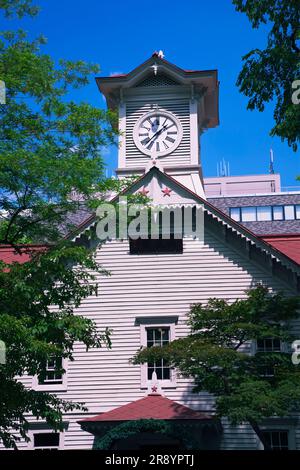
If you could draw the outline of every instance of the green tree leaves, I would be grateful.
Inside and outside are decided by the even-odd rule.
[[[289,323],[297,317],[300,304],[300,299],[296,297],[287,298],[281,293],[269,293],[268,289],[260,285],[248,291],[246,299],[229,303],[220,299],[210,299],[206,305],[200,304],[193,305],[189,315],[190,335],[176,340],[163,347],[147,348],[138,352],[133,359],[134,363],[152,362],[164,358],[184,376],[193,377],[195,382],[194,392],[207,391],[214,395],[216,400],[216,413],[220,416],[228,417],[233,424],[248,422],[259,432],[259,423],[263,418],[275,416],[285,416],[291,411],[300,409],[300,369],[292,364],[290,345],[295,338],[290,332]],[[254,355],[252,345],[265,338],[276,338],[281,340],[285,347],[281,352],[270,352],[258,351]]]
[[[238,11],[245,13],[248,17],[253,27],[257,28],[262,24],[271,25],[267,40],[267,45],[264,50],[254,49],[243,57],[244,64],[237,81],[240,91],[249,98],[248,109],[263,111],[267,102],[275,101],[274,118],[275,124],[270,132],[270,136],[277,136],[286,141],[296,151],[300,136],[300,106],[292,103],[292,83],[300,77],[300,48],[299,44],[300,34],[300,8],[298,0],[266,0],[262,2],[258,0],[233,0],[233,3]]]
[[[24,374],[37,375],[42,372],[46,361],[54,355],[73,360],[73,349],[75,342],[82,342],[87,348],[110,346],[109,330],[80,315],[75,310],[85,298],[98,293],[96,275],[108,275],[96,262],[93,251],[73,243],[61,242],[62,232],[74,227],[71,216],[84,205],[87,209],[95,207],[110,184],[104,177],[104,167],[100,148],[115,141],[115,115],[76,100],[74,91],[88,83],[92,74],[98,73],[98,66],[81,61],[62,60],[58,63],[41,51],[46,38],[29,39],[23,30],[3,32],[0,38],[0,78],[6,85],[6,103],[0,106],[0,242],[20,252],[25,249],[20,243],[41,243],[46,249],[34,250],[27,246],[32,259],[24,264],[0,265],[0,339],[6,343],[6,364],[0,364],[0,437],[6,446],[15,446],[19,436],[26,438],[28,425],[25,415],[30,414],[45,421],[54,428],[62,428],[62,413],[70,410],[83,409],[81,404],[68,402],[46,393],[27,389],[15,378]],[[6,16],[36,15],[38,9],[28,0],[0,1],[0,7]],[[68,99],[71,90],[73,99]]]

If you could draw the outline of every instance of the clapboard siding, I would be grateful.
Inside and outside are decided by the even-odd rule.
[[[138,150],[134,143],[133,136],[133,128],[138,119],[144,114],[153,110],[153,105],[157,104],[160,110],[162,110],[173,113],[181,122],[183,129],[183,135],[182,140],[176,150],[167,157],[168,166],[179,164],[185,165],[190,163],[190,125],[189,102],[187,99],[162,99],[156,98],[156,99],[143,102],[128,102],[126,105],[126,145],[126,167],[131,168],[145,166],[149,163],[149,158]],[[161,158],[162,162],[164,161],[164,157]]]
[[[246,424],[243,425],[233,426],[224,418],[222,421],[223,430],[222,437],[220,445],[221,450],[240,450],[259,449],[259,441],[257,435],[253,431],[250,425]]]
[[[58,396],[73,401],[85,403],[89,411],[86,416],[91,416],[128,403],[143,397],[147,391],[141,388],[140,366],[130,364],[130,360],[140,346],[140,327],[135,325],[135,318],[141,316],[178,316],[178,322],[175,327],[176,337],[184,336],[189,332],[186,322],[187,314],[192,303],[199,302],[206,303],[209,297],[223,298],[232,301],[238,298],[246,298],[245,290],[257,282],[263,282],[275,290],[283,289],[281,281],[273,277],[270,271],[264,269],[212,233],[207,232],[204,243],[190,239],[184,239],[183,255],[130,255],[128,241],[111,241],[104,244],[97,250],[97,260],[101,266],[110,272],[110,276],[96,275],[99,286],[98,296],[88,297],[77,310],[79,314],[95,320],[99,329],[112,328],[112,350],[104,347],[87,351],[82,344],[76,343],[74,351],[75,362],[68,362],[67,373],[67,392],[60,392]],[[192,381],[178,376],[175,388],[167,388],[163,390],[167,397],[196,409],[206,411],[213,411],[214,403],[213,398],[207,393],[194,394]],[[224,420],[221,447],[228,449],[256,449],[258,444],[257,437],[249,426],[232,427]],[[64,418],[69,422],[69,427],[65,434],[65,449],[92,448],[93,437],[82,431],[76,421],[80,418],[70,414]],[[26,386],[31,386],[31,378],[27,376],[21,379]],[[26,448],[26,444],[22,443],[19,448]],[[300,434],[297,441],[300,449]]]

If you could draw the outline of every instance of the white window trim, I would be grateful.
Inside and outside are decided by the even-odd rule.
[[[49,428],[44,428],[42,429],[32,429],[28,431],[28,436],[30,440],[28,443],[28,450],[36,450],[40,448],[38,447],[34,447],[34,435],[37,434],[41,434],[56,433],[56,432]],[[64,442],[65,432],[63,431],[56,431],[59,435],[59,443],[58,447],[54,447],[60,450],[64,449]],[[53,449],[53,447],[49,447],[49,449]],[[43,447],[44,449],[48,447]]]
[[[140,325],[140,330],[141,346],[146,347],[147,345],[147,335],[146,330],[150,328],[169,328],[170,332],[170,342],[175,339],[175,323],[149,323],[150,324],[145,323]],[[177,384],[176,381],[176,374],[175,370],[171,368],[170,371],[170,380],[158,380],[162,388],[176,388]],[[145,363],[141,365],[141,388],[144,389],[148,388],[151,383],[151,380],[148,380],[148,365],[149,364]]]
[[[32,381],[32,389],[36,390],[37,391],[67,391],[67,359],[63,357],[62,362],[62,367],[65,371],[65,372],[62,376],[62,383],[60,384],[54,384],[48,383],[40,384],[38,379],[38,375],[33,376]]]

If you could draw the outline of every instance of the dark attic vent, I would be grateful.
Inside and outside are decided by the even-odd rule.
[[[165,75],[150,75],[142,81],[137,84],[136,87],[154,87],[163,86],[178,85],[178,83],[171,78]]]

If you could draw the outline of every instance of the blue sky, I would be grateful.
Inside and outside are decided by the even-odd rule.
[[[296,179],[300,172],[299,150],[297,154],[279,139],[268,136],[272,125],[272,105],[269,105],[264,113],[246,111],[247,99],[239,93],[235,83],[242,64],[242,56],[255,47],[263,48],[266,42],[267,26],[253,31],[246,16],[236,12],[230,0],[220,0],[216,2],[200,0],[181,1],[177,0],[152,1],[132,0],[103,1],[99,0],[35,0],[43,9],[36,19],[26,19],[17,23],[33,35],[43,34],[49,39],[45,50],[55,58],[80,59],[100,64],[101,74],[105,76],[117,72],[126,73],[148,58],[156,50],[162,49],[167,60],[185,69],[218,69],[220,84],[220,126],[205,133],[202,138],[202,162],[205,176],[215,176],[217,172],[217,163],[224,158],[230,165],[231,175],[267,173],[269,164],[269,151],[272,146],[275,156],[275,170],[281,174],[283,187],[300,186]],[[96,106],[106,107],[93,79],[89,86],[76,92],[76,99],[87,101]],[[110,170],[117,166],[116,149],[111,149],[104,157]],[[16,21],[11,21],[13,27]]]

